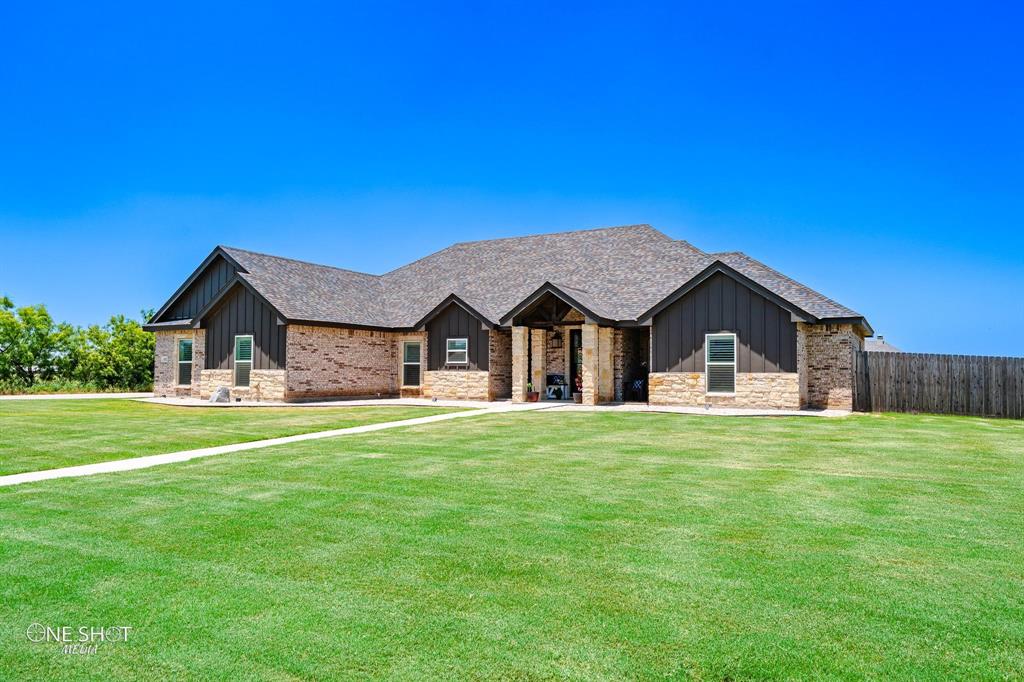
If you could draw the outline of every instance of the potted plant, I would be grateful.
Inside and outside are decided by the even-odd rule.
[[[573,395],[573,399],[575,403],[580,404],[582,401],[582,376],[576,375],[574,383],[575,383]]]
[[[528,382],[526,387],[527,389],[527,402],[539,402],[539,392],[534,391],[532,382]]]

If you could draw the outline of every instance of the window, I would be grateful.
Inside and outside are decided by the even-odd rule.
[[[446,364],[468,364],[468,338],[448,338],[446,352]]]
[[[402,385],[411,387],[420,385],[421,344],[418,342],[405,342],[403,349],[403,364]]]
[[[178,339],[178,385],[188,385],[192,383],[193,341],[184,339]]]
[[[246,387],[250,385],[250,376],[252,368],[253,342],[253,338],[250,334],[249,335],[235,336],[234,361],[234,370],[235,380],[234,385],[238,387]]]
[[[736,354],[736,335],[731,333],[722,334],[707,334],[705,338],[706,360],[706,393],[711,394],[735,394]]]

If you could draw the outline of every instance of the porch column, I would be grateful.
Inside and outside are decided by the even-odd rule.
[[[581,339],[582,343],[582,365],[581,369],[582,381],[582,405],[596,405],[598,401],[598,389],[599,373],[598,360],[599,330],[598,325],[586,323],[582,325]]]
[[[526,386],[529,380],[528,373],[528,352],[529,328],[521,326],[512,326],[512,402],[526,402]]]
[[[533,329],[530,331],[531,339],[531,363],[532,375],[530,380],[533,386],[533,391],[539,392],[542,398],[546,395],[546,335],[547,333],[545,329]]]
[[[611,327],[599,327],[598,334],[598,370],[599,374],[597,402],[610,402],[614,400],[614,372],[613,365],[614,331]]]

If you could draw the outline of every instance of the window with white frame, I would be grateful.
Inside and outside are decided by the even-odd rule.
[[[177,352],[178,368],[177,381],[178,385],[189,385],[192,381],[193,349],[193,341],[186,339],[178,339]]]
[[[706,360],[706,394],[735,394],[736,358],[736,335],[732,333],[720,333],[718,334],[707,334],[705,338]]]
[[[421,353],[421,342],[405,342],[403,346],[403,365],[402,382],[403,386],[409,387],[420,386]]]
[[[468,364],[468,338],[448,338],[446,349],[446,364]]]
[[[252,369],[253,349],[253,337],[250,335],[240,335],[235,337],[234,352],[234,385],[237,387],[246,387],[250,385],[250,377]]]

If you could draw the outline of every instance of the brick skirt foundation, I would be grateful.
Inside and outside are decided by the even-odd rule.
[[[766,409],[797,409],[801,407],[799,374],[795,373],[737,373],[735,395],[723,396],[707,395],[705,391],[705,373],[665,372],[649,374],[649,404],[654,405],[666,405],[704,407],[707,403],[715,406]]]
[[[428,398],[470,400],[492,400],[489,371],[453,370],[424,371],[422,391],[423,397]]]

